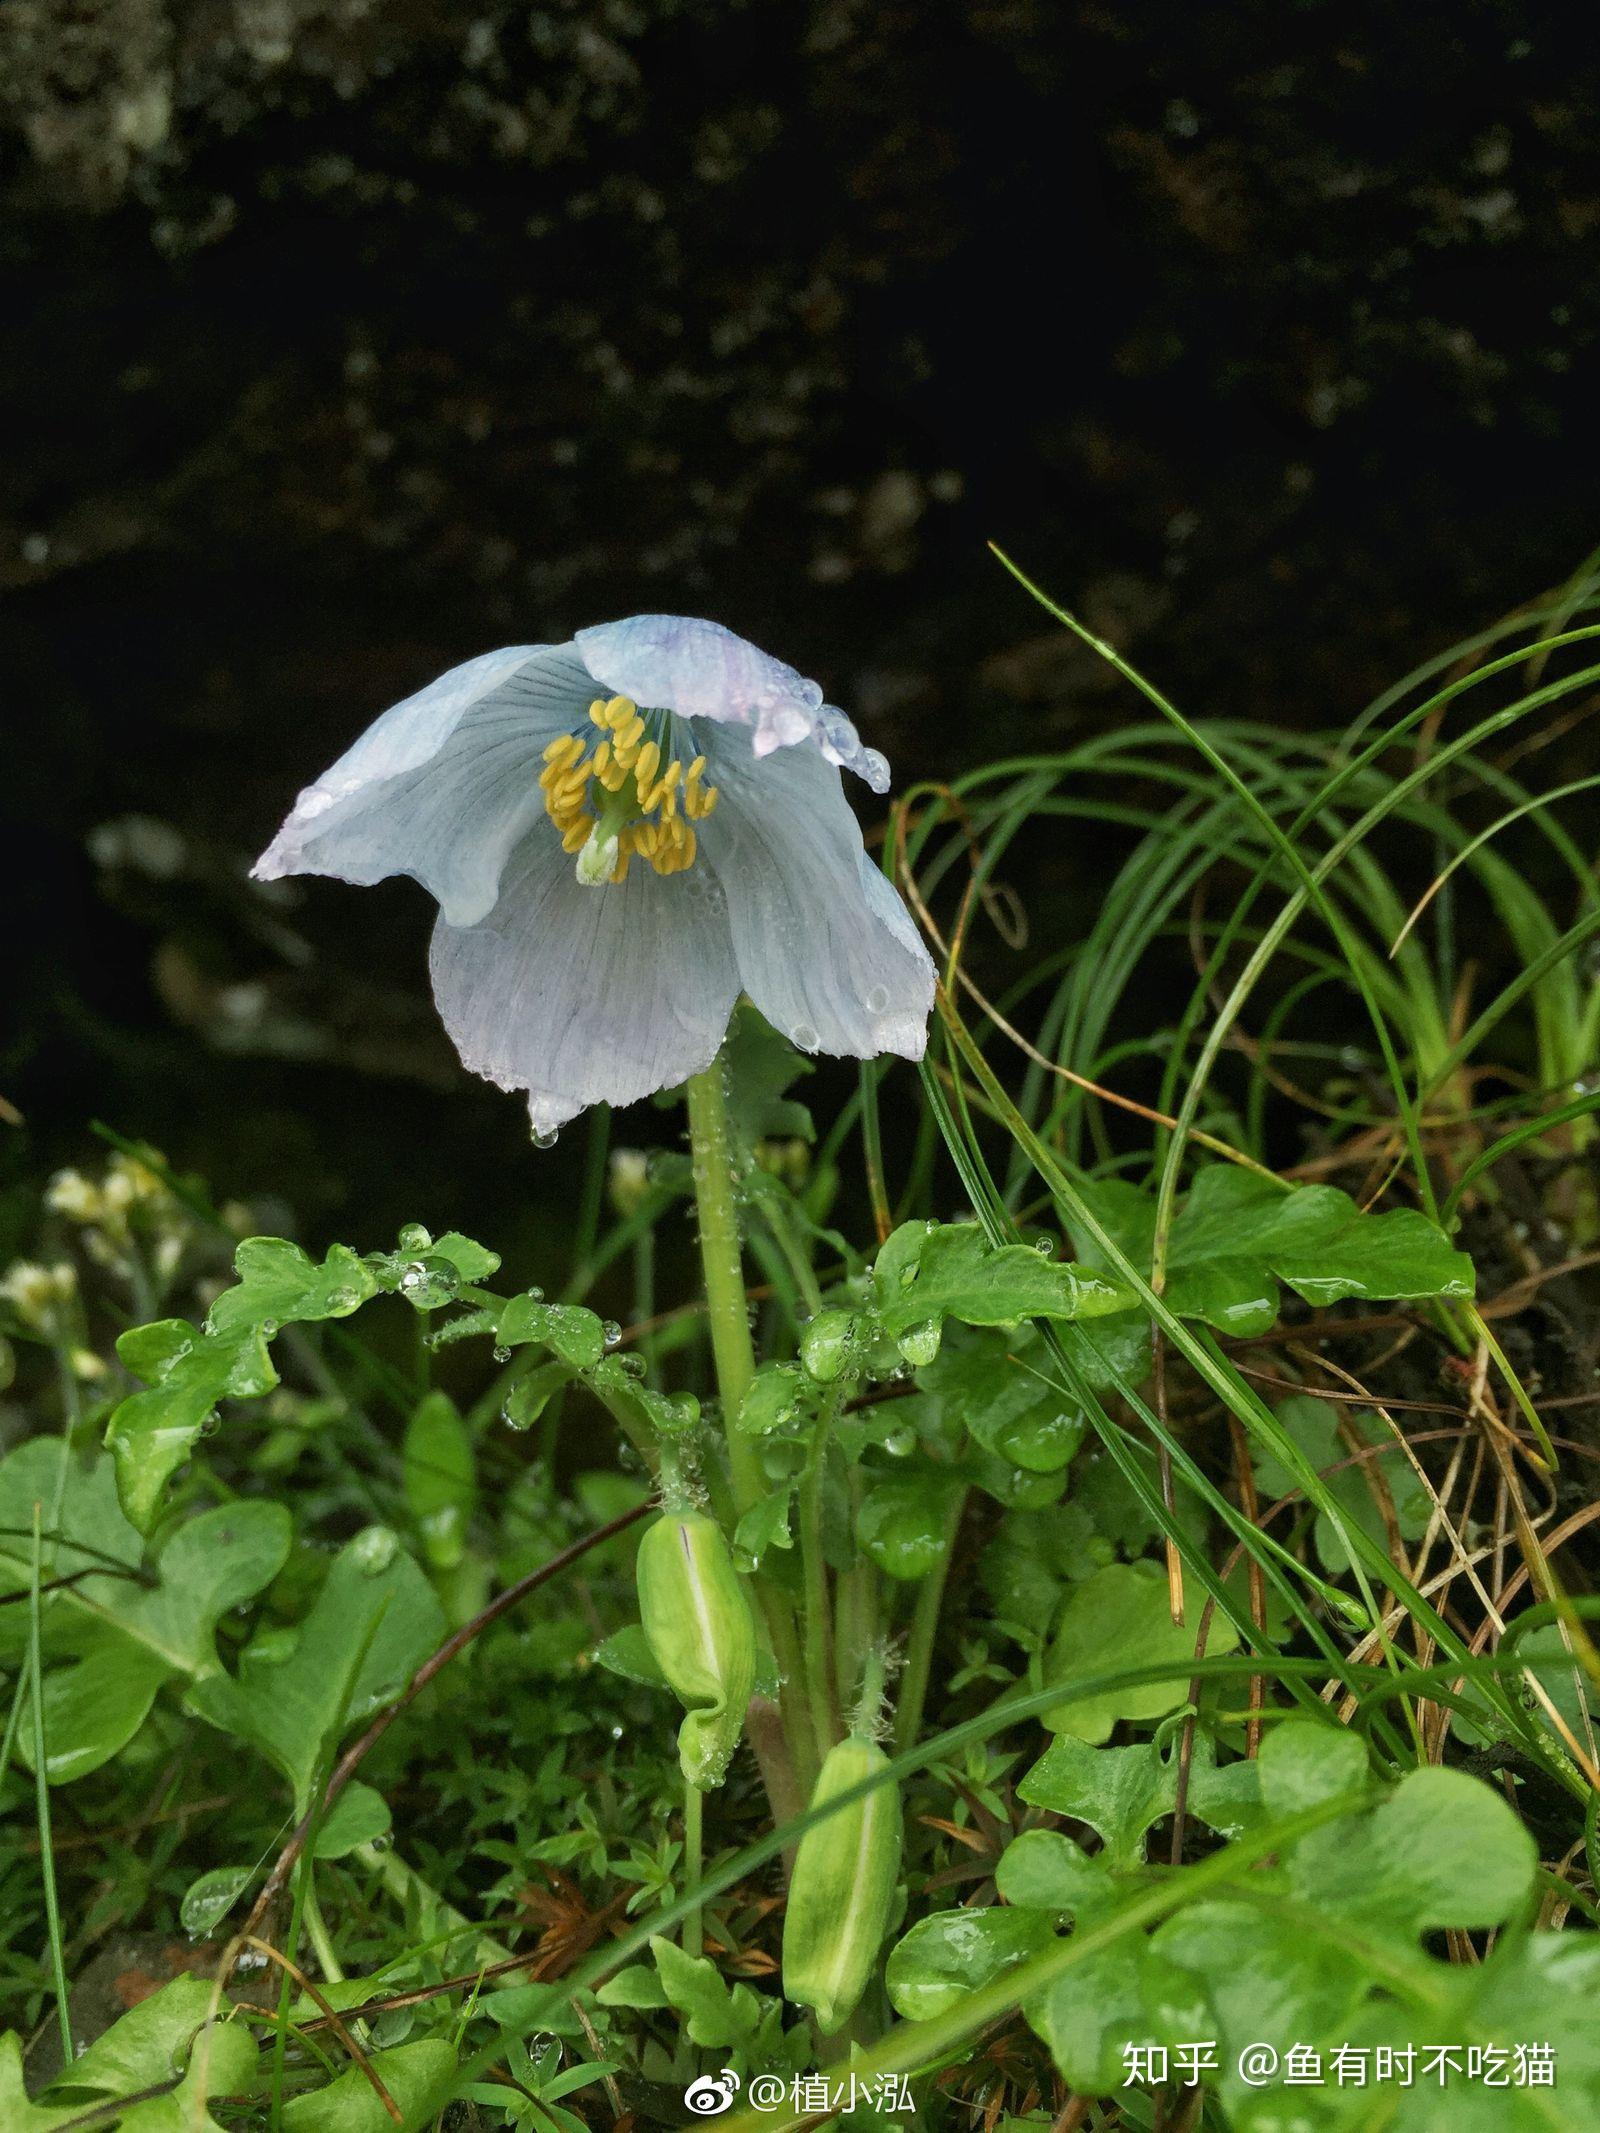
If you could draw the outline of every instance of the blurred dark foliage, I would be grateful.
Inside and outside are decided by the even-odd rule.
[[[1197,710],[1315,724],[1343,716],[1417,659],[1564,577],[1596,539],[1593,353],[1600,307],[1597,63],[1576,11],[1498,0],[1389,5],[1018,0],[582,0],[537,7],[417,0],[14,0],[0,12],[4,291],[0,529],[7,917],[0,1092],[27,1116],[0,1144],[13,1180],[79,1152],[96,1113],[239,1192],[282,1189],[315,1230],[415,1217],[537,1229],[542,1182],[516,1103],[461,1079],[427,1009],[421,892],[320,886],[268,903],[242,877],[292,796],[383,705],[469,652],[648,607],[712,613],[821,678],[909,778],[1115,718],[1125,701],[985,555],[990,535]],[[1036,940],[1056,938],[1094,886],[1094,865],[1060,847],[1028,887]]]

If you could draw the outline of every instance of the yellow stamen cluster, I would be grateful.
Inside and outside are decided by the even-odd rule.
[[[580,733],[565,735],[547,745],[540,780],[547,814],[561,834],[564,850],[578,854],[595,838],[616,840],[616,857],[609,879],[622,882],[632,856],[638,855],[664,876],[688,869],[696,857],[696,834],[690,824],[711,814],[719,789],[702,783],[707,759],[699,754],[686,766],[675,758],[663,765],[658,742],[645,739],[646,724],[633,701],[618,696],[591,704],[589,718],[602,736],[590,754]]]

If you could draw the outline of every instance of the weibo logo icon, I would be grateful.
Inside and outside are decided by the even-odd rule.
[[[716,2075],[702,2075],[689,2085],[684,2094],[684,2105],[698,2117],[708,2117],[721,2114],[731,2107],[740,2084],[740,2076],[729,2068]]]

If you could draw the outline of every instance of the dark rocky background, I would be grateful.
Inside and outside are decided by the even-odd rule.
[[[226,1193],[282,1191],[312,1231],[461,1218],[501,1238],[578,1156],[530,1157],[517,1104],[462,1080],[427,1005],[421,893],[319,886],[269,903],[241,878],[293,795],[383,705],[471,651],[649,607],[712,613],[819,677],[906,775],[941,772],[1117,716],[1122,701],[985,554],[993,536],[1195,709],[1312,724],[1338,719],[1423,656],[1565,576],[1600,537],[1594,475],[1600,166],[1595,48],[1581,13],[1509,0],[1062,4],[1039,0],[578,0],[551,7],[408,0],[10,0],[1,13],[0,819],[8,891],[0,1091],[27,1121],[0,1131],[9,1227],[25,1215],[25,1178],[84,1151],[91,1116],[155,1140]],[[1063,850],[1037,891],[1035,937],[1092,885]]]

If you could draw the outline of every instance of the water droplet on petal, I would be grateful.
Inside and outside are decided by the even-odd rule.
[[[889,994],[886,988],[880,985],[869,989],[865,997],[865,1005],[871,1014],[882,1014],[889,1007]]]
[[[550,1127],[535,1129],[532,1135],[533,1145],[541,1151],[546,1151],[555,1146],[559,1136],[558,1128],[551,1126]]]
[[[799,1048],[806,1051],[815,1050],[819,1044],[818,1032],[810,1024],[802,1021],[792,1025],[789,1031],[790,1040]]]

